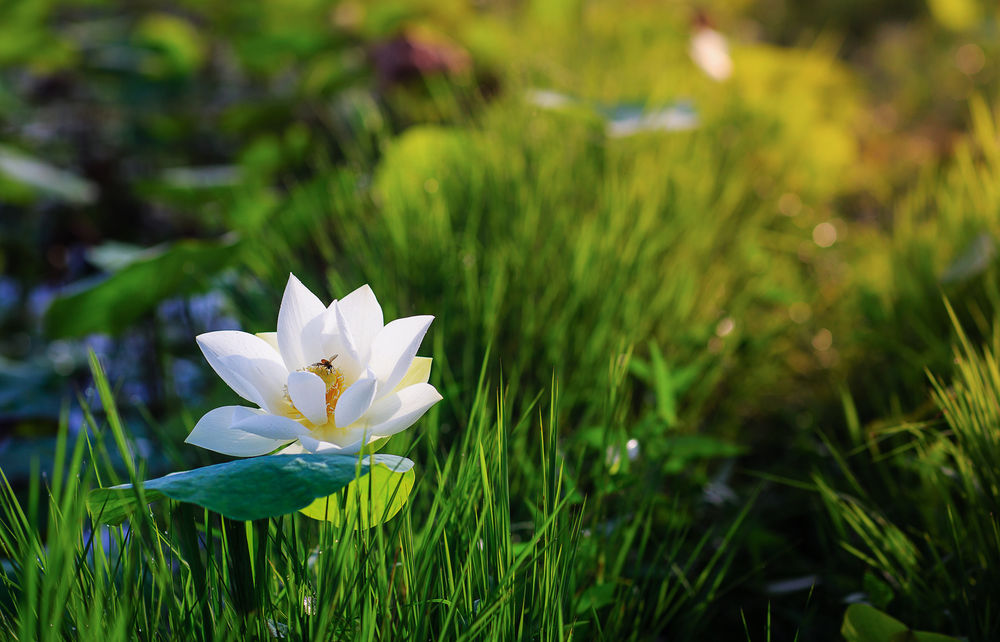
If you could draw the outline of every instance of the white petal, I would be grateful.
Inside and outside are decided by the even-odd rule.
[[[308,450],[299,444],[293,444],[281,452],[291,454],[306,452],[336,452],[342,454],[356,454],[360,452],[363,446],[384,438],[376,435],[366,436],[366,428],[360,427],[347,430],[338,442],[322,441],[309,437],[303,439],[308,442],[311,438],[310,446],[313,450]]]
[[[322,351],[327,358],[337,355],[336,366],[344,375],[347,382],[353,382],[362,376],[364,369],[353,337],[347,325],[346,320],[339,308],[339,301],[334,301],[325,312],[321,338]]]
[[[414,358],[409,368],[404,376],[392,391],[397,392],[402,389],[418,383],[427,383],[429,379],[433,359],[428,357],[418,357]]]
[[[277,338],[277,332],[261,332],[254,335],[260,338],[266,342],[280,355],[280,349]]]
[[[255,415],[260,411],[240,406],[226,406],[211,410],[202,417],[185,440],[185,442],[224,454],[239,457],[249,457],[267,454],[289,441],[288,439],[277,439],[265,437],[239,429],[234,425]]]
[[[254,435],[266,438],[278,440],[283,443],[300,438],[304,435],[309,435],[309,430],[301,424],[286,417],[265,413],[260,413],[240,419],[232,427]]]
[[[368,365],[375,373],[379,381],[379,388],[376,396],[380,397],[395,387],[407,372],[414,358],[422,340],[433,320],[433,316],[424,315],[402,318],[388,323],[376,337],[373,342],[371,358]]]
[[[351,451],[344,450],[338,445],[334,443],[326,441],[322,441],[310,436],[301,436],[299,441],[305,451],[312,453],[331,453],[354,454],[360,449]]]
[[[320,355],[321,347],[322,318],[326,308],[319,299],[302,284],[294,275],[290,273],[279,311],[277,333],[281,355],[288,370],[293,371],[303,368],[328,355]]]
[[[288,393],[294,406],[311,422],[318,425],[327,424],[326,385],[318,375],[307,371],[297,371],[289,374],[287,382]]]
[[[406,429],[418,420],[429,408],[443,398],[434,387],[426,383],[420,383],[406,388],[376,401],[366,415],[365,420],[368,427],[367,432],[368,436],[389,436]]]
[[[373,440],[363,441],[359,438],[344,446],[337,446],[337,452],[343,455],[357,455],[361,450],[364,445]],[[364,438],[364,432],[360,435]]]
[[[334,443],[325,441],[319,441],[315,452],[320,453],[356,454],[360,448],[354,450],[348,450]]]
[[[236,331],[218,331],[199,335],[196,340],[207,361],[225,382],[240,396],[265,408],[274,409],[280,401],[287,371],[278,354],[266,341],[248,333]]]
[[[295,441],[275,454],[286,454],[290,455],[301,454],[309,452],[303,447],[299,441]]]
[[[337,305],[353,340],[356,348],[360,363],[366,363],[370,355],[372,342],[377,334],[384,327],[383,312],[374,294],[369,285],[365,284],[338,301]]]
[[[340,397],[335,408],[335,425],[339,427],[345,427],[349,426],[359,419],[372,406],[377,386],[377,381],[369,369],[364,377],[360,379],[345,390]]]

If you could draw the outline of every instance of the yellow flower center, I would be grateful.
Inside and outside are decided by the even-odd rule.
[[[338,401],[346,387],[342,371],[331,364],[335,357],[334,357],[313,364],[299,370],[310,372],[320,377],[326,385],[325,397],[328,423],[333,421],[334,413]],[[310,426],[315,426],[295,406],[286,390],[284,398],[289,407],[289,417],[299,421],[303,421]]]

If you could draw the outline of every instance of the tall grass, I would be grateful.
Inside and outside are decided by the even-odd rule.
[[[130,462],[127,421],[115,410],[109,382],[97,375],[103,405],[79,440],[71,442],[63,424],[59,461],[48,483],[5,492],[8,597],[3,612],[6,633],[21,638],[80,635],[223,638],[283,631],[315,637],[508,639],[514,637],[637,639],[743,631],[742,611],[753,622],[773,601],[754,586],[762,577],[823,571],[833,587],[853,586],[830,546],[854,525],[870,548],[908,540],[844,504],[832,526],[816,520],[815,507],[797,491],[770,485],[761,504],[754,504],[756,477],[739,478],[717,462],[753,448],[748,467],[776,480],[821,460],[809,429],[830,419],[871,365],[915,346],[904,334],[874,352],[842,328],[859,308],[873,315],[873,338],[918,322],[936,328],[940,314],[925,298],[937,290],[943,255],[914,271],[901,259],[935,234],[899,223],[895,253],[875,257],[899,272],[887,282],[870,273],[858,297],[811,287],[837,262],[868,251],[877,243],[863,231],[845,247],[803,249],[820,214],[782,214],[744,171],[753,162],[758,130],[721,147],[729,131],[722,123],[671,140],[669,145],[606,139],[588,115],[539,113],[517,103],[497,103],[475,124],[418,128],[385,142],[378,165],[319,166],[315,179],[294,185],[257,228],[248,228],[247,266],[260,278],[237,293],[247,330],[268,331],[278,285],[292,269],[317,291],[338,294],[365,280],[384,293],[387,317],[429,311],[438,315],[428,343],[445,401],[414,429],[395,437],[389,449],[414,458],[421,472],[405,511],[381,528],[358,532],[293,516],[245,526],[182,506],[166,505],[124,527],[89,525],[81,498],[87,488],[130,478]],[[865,446],[862,422],[909,407],[923,387],[912,383],[916,357],[897,381],[885,381],[889,404],[864,387],[848,421],[848,447]],[[850,488],[873,487],[880,502],[898,492],[921,506],[939,491],[930,483],[903,489],[882,466],[865,466]],[[775,631],[806,624],[797,594],[792,608],[775,601]],[[805,543],[774,537],[774,528],[806,520],[818,537]],[[917,558],[906,543],[893,555],[864,557],[898,573]],[[839,355],[808,346],[817,328],[832,327]],[[820,596],[824,631],[839,617],[839,595]],[[839,472],[813,482],[829,502],[836,498]],[[809,301],[815,318],[791,323],[789,307]],[[166,424],[167,451],[186,453]],[[950,229],[939,233],[961,251],[962,236]],[[988,273],[968,276],[974,287],[989,288]],[[937,356],[941,338],[925,334],[925,347]],[[201,408],[179,407],[179,417],[194,417]],[[958,220],[967,208],[960,202],[948,211]],[[912,311],[912,324],[898,320],[904,308]],[[531,130],[519,127],[528,112]]]
[[[632,500],[633,519],[600,523],[591,512],[609,501],[609,492],[596,492],[585,502],[567,486],[566,469],[554,431],[561,402],[554,391],[545,404],[534,404],[528,412],[514,417],[509,397],[482,378],[455,446],[421,460],[421,474],[410,502],[399,516],[372,530],[358,529],[354,518],[338,526],[294,515],[250,523],[232,522],[198,508],[171,502],[137,514],[122,526],[108,527],[89,522],[83,495],[97,483],[111,484],[122,474],[106,464],[114,447],[129,462],[131,446],[120,429],[93,422],[93,434],[121,437],[113,447],[103,437],[91,442],[84,431],[71,441],[63,421],[52,479],[34,478],[24,499],[5,481],[0,502],[5,515],[0,544],[8,563],[3,572],[6,594],[0,612],[5,637],[22,640],[89,639],[344,639],[565,639],[575,636],[639,640],[654,631],[695,629],[720,582],[728,557],[726,545],[707,551],[708,534],[696,537],[681,528],[652,534],[647,514],[659,508],[649,494]],[[509,480],[511,464],[530,469],[538,482],[535,495],[514,499],[528,513],[513,523]],[[542,446],[537,459],[511,458],[509,436],[532,431]],[[110,426],[120,421],[106,378],[96,361],[94,372]],[[635,559],[651,556],[666,566],[636,575]],[[436,432],[434,416],[422,427],[425,433]]]
[[[370,282],[390,318],[418,312],[437,315],[426,345],[444,401],[387,447],[417,462],[417,483],[400,515],[369,531],[289,516],[247,524],[167,501],[115,528],[90,522],[83,499],[89,489],[145,476],[132,428],[153,428],[178,469],[213,458],[180,443],[199,413],[233,398],[220,384],[199,399],[172,399],[164,417],[114,401],[119,381],[93,366],[101,407],[81,403],[88,425],[74,438],[64,416],[51,475],[2,486],[0,631],[11,639],[592,639],[622,640],[755,638],[754,624],[764,621],[765,636],[829,639],[842,617],[844,596],[856,591],[914,625],[986,639],[995,635],[997,548],[995,454],[996,342],[983,352],[970,347],[992,332],[1000,293],[992,247],[976,240],[1000,234],[1000,145],[986,101],[973,102],[972,134],[948,166],[931,168],[876,224],[854,219],[854,190],[890,191],[854,149],[852,123],[860,104],[855,81],[821,44],[807,51],[744,44],[733,81],[721,85],[691,72],[685,19],[652,2],[617,23],[613,3],[567,3],[565,16],[490,23],[501,40],[528,29],[515,63],[500,70],[503,92],[486,101],[468,81],[457,90],[430,82],[373,99],[352,94],[309,97],[317,120],[267,132],[242,150],[240,190],[192,207],[210,233],[236,231],[244,248],[236,277],[221,281],[247,331],[272,331],[279,289],[291,270],[326,299]],[[638,98],[652,109],[684,96],[694,99],[701,123],[697,130],[610,138],[600,109]],[[543,111],[525,98],[536,87],[573,92],[585,107]],[[776,593],[770,580],[816,576],[816,592]],[[956,380],[928,390],[926,368],[942,377],[953,360],[952,338],[960,343]],[[956,335],[942,293],[971,339]]]
[[[874,433],[868,448],[854,455],[855,465],[842,461],[849,484],[839,491],[818,477],[817,485],[832,514],[843,547],[874,573],[866,583],[873,599],[890,608],[912,626],[967,636],[971,640],[991,640],[1000,632],[1000,621],[996,616],[1000,539],[997,505],[1000,495],[996,463],[1000,450],[998,399],[1000,392],[1000,369],[997,364],[1000,335],[996,334],[990,344],[978,349],[969,341],[954,317],[960,341],[955,351],[954,373],[949,382],[931,374],[934,402],[940,414],[933,419]],[[851,471],[862,464],[883,472],[882,484],[861,484]]]

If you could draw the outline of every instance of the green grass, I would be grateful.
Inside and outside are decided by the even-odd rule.
[[[878,491],[892,493],[893,503],[861,486],[845,460],[843,473],[852,484],[839,492],[817,477],[817,487],[826,502],[842,539],[842,546],[876,573],[870,582],[879,585],[884,603],[893,602],[909,623],[984,640],[997,636],[1000,625],[991,607],[996,601],[996,576],[1000,552],[1000,524],[997,520],[998,485],[995,465],[998,448],[997,397],[1000,387],[1000,371],[997,366],[997,334],[982,350],[975,348],[959,326],[959,345],[955,351],[955,373],[949,382],[932,376],[934,403],[940,414],[933,420],[883,431],[869,443],[868,451],[854,454],[855,467],[863,462],[886,475]]]
[[[422,476],[402,514],[374,530],[356,529],[352,516],[340,527],[295,515],[250,523],[234,522],[189,505],[169,503],[139,514],[118,528],[88,524],[84,498],[87,488],[116,481],[104,439],[92,444],[84,434],[71,444],[63,425],[52,479],[33,478],[24,506],[8,483],[3,486],[4,529],[0,543],[10,564],[4,568],[3,631],[11,639],[166,639],[180,635],[188,639],[264,639],[276,629],[299,639],[565,639],[574,635],[628,639],[662,629],[684,630],[696,625],[719,585],[730,556],[725,544],[737,525],[734,521],[716,530],[724,545],[707,548],[708,535],[696,536],[683,526],[652,534],[648,517],[658,509],[655,495],[643,494],[628,503],[635,517],[621,524],[595,522],[593,516],[613,495],[600,491],[585,499],[567,489],[566,468],[554,431],[561,402],[555,394],[515,418],[509,398],[481,378],[460,436],[444,454],[421,459]],[[525,519],[512,523],[510,436],[528,433],[541,445],[537,458],[516,457],[519,474],[537,478],[536,495],[517,499]],[[131,452],[102,371],[95,362],[96,379],[119,452]],[[637,557],[669,562],[661,575],[629,577]],[[96,435],[106,434],[104,425],[93,425]]]
[[[98,138],[122,135],[122,154],[156,168],[234,162],[239,185],[183,189],[151,174],[129,183],[129,197],[170,222],[171,235],[223,238],[183,245],[103,283],[100,297],[64,297],[52,310],[48,332],[86,335],[97,322],[151,336],[154,354],[135,357],[161,392],[147,407],[130,399],[123,378],[92,357],[91,375],[59,380],[66,397],[52,461],[39,457],[19,481],[5,458],[0,496],[0,637],[25,641],[66,639],[573,640],[835,639],[852,594],[913,627],[984,641],[997,638],[1000,560],[998,309],[1000,305],[1000,141],[994,96],[962,98],[968,126],[951,151],[924,165],[878,161],[874,92],[830,34],[786,50],[734,37],[735,76],[722,84],[698,74],[686,54],[689,16],[658,3],[535,3],[484,10],[392,2],[361,16],[357,32],[330,34],[330,23],[351,18],[320,3],[269,1],[259,14],[210,2],[135,33],[109,21],[116,43],[146,63],[128,71],[95,68],[57,21],[34,35],[61,44],[42,55],[30,37],[0,55],[85,77],[94,106],[122,108]],[[436,317],[420,353],[435,358],[431,381],[445,399],[385,448],[416,463],[416,483],[401,513],[373,529],[314,521],[298,514],[244,523],[165,499],[114,528],[92,523],[84,501],[89,490],[221,460],[182,441],[202,412],[235,399],[220,381],[183,398],[170,380],[174,359],[193,359],[214,382],[195,347],[192,322],[168,326],[157,299],[209,288],[224,295],[243,329],[274,331],[278,300],[290,271],[325,301],[370,283],[389,318],[426,313]],[[405,23],[455,36],[477,63],[470,73],[367,91],[336,72],[363,46]],[[654,106],[691,99],[700,119],[696,130],[610,137],[598,107],[637,102]],[[44,253],[8,247],[38,231],[27,223],[4,238],[0,260],[40,281]],[[198,66],[220,50],[237,61],[236,104],[217,108],[212,67]],[[2,179],[0,199],[26,218],[44,210],[28,187]],[[110,200],[91,210],[59,209],[61,215],[106,223],[133,211]],[[532,89],[572,93],[580,104],[550,111],[529,104]],[[947,60],[972,31],[936,43]],[[32,113],[31,101],[0,90],[18,114]],[[16,24],[45,24],[52,2]],[[720,8],[723,24],[738,25],[742,10]],[[71,408],[84,412],[85,430],[70,431]],[[162,272],[161,291],[142,288],[149,274]],[[859,17],[846,9],[830,23],[852,23]]]
[[[921,464],[907,473],[922,483],[904,488],[884,466],[936,457],[950,434],[920,420],[894,430],[863,425],[884,416],[891,422],[929,400],[923,368],[942,351],[939,258],[923,255],[922,243],[943,233],[896,225],[896,245],[875,258],[898,270],[891,281],[860,273],[858,289],[813,289],[844,261],[877,251],[870,231],[825,253],[804,246],[816,221],[782,215],[750,180],[760,123],[746,113],[747,135],[722,148],[728,125],[716,124],[662,143],[604,140],[587,117],[530,112],[531,130],[519,129],[526,107],[499,102],[478,123],[412,129],[385,144],[376,166],[324,168],[311,181],[295,183],[245,241],[246,272],[238,283],[242,320],[250,331],[270,330],[279,286],[290,269],[321,293],[338,294],[363,281],[382,294],[388,318],[420,311],[438,315],[424,350],[435,358],[434,382],[446,400],[388,447],[417,461],[419,479],[402,514],[368,532],[289,516],[248,524],[228,522],[203,510],[167,503],[117,528],[90,524],[83,499],[88,488],[143,478],[124,416],[115,409],[111,385],[94,365],[103,411],[87,415],[94,441],[68,439],[64,420],[52,477],[4,491],[2,630],[11,639],[264,639],[279,629],[294,639],[690,639],[727,633],[755,637],[746,623],[766,619],[767,637],[788,629],[819,639],[839,624],[841,594],[862,588],[862,569],[843,565],[842,549],[879,571],[907,622],[987,639],[996,626],[978,605],[990,599],[992,583],[979,580],[987,597],[919,579],[930,559],[946,578],[964,578],[972,565],[988,574],[996,560],[955,558],[946,549],[971,541],[990,546],[990,527],[956,516],[909,531],[867,507],[900,495],[920,504],[909,520],[978,498],[976,477],[950,495],[951,482]],[[772,599],[760,587],[766,579],[818,571],[830,590],[818,598],[820,613]],[[204,464],[209,458],[178,443],[202,408],[177,398],[166,423],[145,415],[170,452]],[[993,268],[960,284],[965,314],[990,314]],[[832,466],[815,444],[821,434],[829,451],[874,456],[861,475],[845,474],[850,465]],[[806,545],[780,522],[815,518],[824,501],[833,518],[811,524],[821,535]],[[952,171],[959,200],[984,177],[959,163]],[[876,389],[855,386],[888,359],[901,363]],[[928,616],[918,605],[933,602],[943,612],[955,599],[965,606],[948,620]],[[832,327],[838,358],[815,345],[815,331]],[[788,320],[788,308],[807,303],[816,315],[800,325]],[[719,505],[705,499],[709,482],[734,489]],[[864,334],[845,329],[860,309],[873,319]],[[950,457],[965,457],[980,445],[959,441],[947,448]],[[641,456],[630,461],[625,443],[637,439]],[[941,212],[959,217],[967,210],[961,203]],[[950,232],[944,235],[958,248],[967,236]],[[919,270],[906,269],[908,256],[924,262]],[[937,226],[966,224],[938,217]],[[806,467],[822,470],[809,483]],[[370,170],[370,188],[358,187]]]

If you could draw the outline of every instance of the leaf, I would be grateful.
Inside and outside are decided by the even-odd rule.
[[[896,634],[908,632],[907,627],[901,622],[867,604],[853,604],[847,608],[841,630],[841,633],[848,642],[889,642]]]
[[[894,598],[894,592],[890,585],[880,579],[872,572],[868,571],[863,575],[863,589],[872,605],[878,609],[885,609]]]
[[[106,279],[81,291],[57,297],[46,311],[44,322],[46,333],[51,337],[79,337],[98,332],[114,334],[122,331],[153,310],[163,299],[196,292],[205,286],[209,277],[229,265],[238,253],[240,245],[234,238],[218,241],[189,240],[150,250],[148,258],[133,261]]]
[[[143,70],[155,77],[161,77],[175,74],[182,75],[192,74],[203,64],[207,56],[207,46],[195,27],[188,21],[167,13],[157,13],[145,16],[137,26],[135,36],[138,43],[151,49],[151,55],[142,61]]]
[[[656,343],[651,341],[649,345],[653,383],[655,388],[658,411],[662,419],[666,422],[668,427],[673,427],[677,424],[676,398],[670,371]]]
[[[678,425],[678,402],[698,379],[703,367],[697,362],[681,367],[669,365],[656,342],[651,341],[648,345],[650,355],[648,363],[634,357],[629,363],[630,371],[654,389],[658,415],[670,429]]]
[[[159,255],[163,249],[157,247],[149,248],[137,245],[115,241],[108,241],[90,248],[86,252],[86,260],[104,272],[111,273],[119,271],[128,265],[137,261]]]
[[[245,459],[174,473],[142,483],[146,500],[152,502],[164,497],[201,506],[235,520],[248,521],[291,513],[306,507],[317,498],[326,497],[342,489],[370,468],[369,457],[359,460],[357,456],[338,454],[301,454],[297,455],[272,455]],[[120,524],[129,514],[137,510],[137,494],[129,483],[118,486],[92,490],[87,499],[88,509],[96,521],[109,524]],[[396,458],[395,467],[412,466],[411,460]],[[376,463],[384,463],[384,459],[376,459]]]
[[[358,513],[360,507],[358,527],[367,529],[389,520],[399,511],[406,502],[414,484],[413,464],[410,460],[392,455],[379,454],[372,457],[376,465],[366,474],[350,482],[345,490],[317,500],[301,510],[303,514],[314,519],[329,521],[339,527],[347,516]]]
[[[958,642],[957,638],[935,633],[912,631],[901,622],[867,604],[852,604],[846,611],[842,626],[841,633],[847,642]]]

